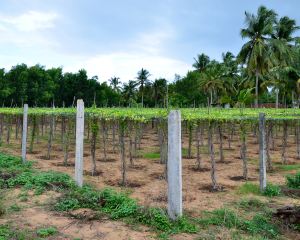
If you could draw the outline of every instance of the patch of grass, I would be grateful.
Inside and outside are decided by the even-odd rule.
[[[245,183],[238,188],[237,193],[242,195],[251,194],[259,195],[260,194],[260,190],[258,185],[256,184],[245,182],[247,183]]]
[[[138,205],[135,200],[130,198],[127,193],[117,192],[111,189],[98,190],[90,186],[86,185],[81,188],[77,187],[73,179],[67,174],[52,171],[44,172],[39,172],[32,169],[29,164],[29,167],[23,168],[19,166],[20,170],[16,175],[5,180],[7,187],[22,187],[25,189],[34,189],[36,194],[39,194],[49,190],[61,191],[63,194],[52,207],[54,210],[61,211],[70,211],[81,208],[88,208],[105,214],[112,219],[130,219],[131,223],[147,225],[155,231],[169,235],[169,234],[180,233],[195,233],[197,230],[195,225],[188,218],[184,217],[180,218],[176,221],[171,221],[168,217],[166,210],[157,208],[149,208]],[[6,165],[2,164],[0,170],[5,170],[5,168],[10,168],[10,164],[22,164],[20,159],[5,156],[6,161]],[[0,153],[0,160],[2,155]]]
[[[10,207],[9,205],[8,212],[18,212],[22,209],[21,208],[18,204],[14,203],[16,204],[12,204]]]
[[[185,232],[192,233],[196,232],[196,226],[190,222],[187,218],[183,217],[174,222],[169,219],[165,210],[156,208],[148,208],[138,205],[136,201],[124,193],[119,193],[111,189],[105,189],[101,191],[96,190],[90,186],[85,186],[82,188],[75,188],[63,196],[54,206],[55,210],[62,211],[70,211],[81,208],[88,208],[106,213],[112,219],[127,219],[127,221],[133,224],[143,224],[148,226],[157,231],[161,231],[170,234],[181,232]]]
[[[18,196],[19,200],[22,202],[27,202],[28,200],[29,195],[27,191],[25,191],[21,192]]]
[[[24,172],[20,174],[13,178],[8,179],[7,181],[8,187],[12,188],[13,187],[24,186],[25,189],[35,189],[35,194],[38,195],[42,194],[45,190],[59,190],[71,188],[75,186],[75,184],[73,180],[66,174],[52,171],[44,172],[40,172],[30,171],[28,172]]]
[[[270,197],[278,196],[281,195],[281,190],[280,186],[272,184],[267,184],[266,188],[263,194],[264,195]]]
[[[288,187],[295,189],[300,189],[300,172],[295,173],[297,174],[291,175],[286,176],[286,183]]]
[[[256,198],[251,198],[249,199],[245,199],[241,200],[238,204],[240,208],[242,208],[246,210],[257,210],[261,209],[265,207],[265,203],[260,200]]]
[[[150,159],[159,159],[160,157],[160,153],[156,152],[151,152],[153,153],[145,153],[143,156],[143,158]]]
[[[11,226],[7,225],[0,225],[0,240],[8,240],[12,239],[23,240],[33,239],[31,233],[30,235],[29,231],[17,229],[13,229]]]
[[[300,170],[300,164],[282,165],[284,164],[278,163],[275,164],[278,170],[285,171]]]
[[[198,223],[204,227],[207,227],[213,225],[223,227],[230,229],[236,229],[248,234],[250,234],[254,236],[258,235],[267,239],[273,239],[280,234],[278,227],[272,222],[272,218],[268,215],[260,213],[255,214],[251,219],[246,219],[239,216],[234,210],[228,209],[222,208],[224,209],[218,209],[210,212],[206,212],[203,218],[197,220]]]
[[[36,232],[39,237],[45,238],[51,236],[52,236],[58,233],[57,229],[53,227],[49,227],[47,228],[42,228],[37,230]]]
[[[278,196],[281,194],[281,190],[279,186],[277,185],[271,184],[267,184],[265,191],[262,194],[258,185],[256,184],[246,182],[238,188],[237,193],[243,195],[251,194],[258,195],[262,195],[270,197]]]

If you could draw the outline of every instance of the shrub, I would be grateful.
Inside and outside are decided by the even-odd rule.
[[[37,230],[37,234],[38,236],[43,238],[51,236],[57,233],[57,229],[53,227],[48,227],[50,228],[42,228]]]
[[[286,176],[287,186],[291,188],[298,189],[300,189],[300,172],[299,172],[294,175],[290,175]]]
[[[281,189],[278,185],[268,184],[267,184],[266,188],[263,194],[264,195],[270,197],[272,197],[277,196],[281,194]]]

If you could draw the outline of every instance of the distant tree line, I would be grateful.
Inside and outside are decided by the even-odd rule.
[[[76,73],[63,73],[63,68],[55,68],[47,69],[43,66],[37,65],[30,67],[24,64],[20,64],[13,67],[8,71],[0,68],[0,105],[5,106],[21,106],[25,102],[32,106],[71,106],[75,104],[76,99],[83,98],[87,107],[95,104],[100,107],[134,106],[155,107],[177,106],[182,107],[194,107],[211,105],[252,106],[259,106],[259,103],[272,103],[283,106],[299,105],[300,97],[300,38],[295,35],[299,28],[294,20],[286,16],[279,18],[274,11],[262,6],[258,8],[256,15],[245,11],[245,27],[241,31],[241,37],[247,40],[236,57],[230,52],[222,53],[222,61],[211,60],[209,56],[203,53],[196,56],[193,66],[194,70],[190,71],[184,76],[175,75],[174,81],[168,82],[163,78],[150,81],[151,75],[149,71],[143,68],[138,72],[136,78],[122,84],[118,77],[113,77],[106,82],[99,83],[97,76],[89,78],[84,68]]]

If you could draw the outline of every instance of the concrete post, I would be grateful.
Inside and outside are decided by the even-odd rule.
[[[79,99],[78,101],[77,99],[77,105],[76,124],[76,144],[75,173],[75,180],[79,187],[82,187],[83,183],[83,154],[84,134],[84,104],[83,100]]]
[[[24,164],[26,161],[26,152],[27,148],[26,150],[27,142],[27,128],[28,122],[27,124],[28,114],[28,104],[24,104],[23,117],[23,122],[22,139],[22,160]]]
[[[259,113],[259,149],[260,165],[259,169],[260,175],[260,191],[262,192],[265,190],[267,182],[266,179],[266,142],[265,123],[265,114],[263,113]]]
[[[167,168],[168,190],[168,214],[171,219],[175,220],[182,215],[182,165],[181,160],[182,162],[181,135],[181,116],[180,111],[171,111],[168,117],[168,159]]]

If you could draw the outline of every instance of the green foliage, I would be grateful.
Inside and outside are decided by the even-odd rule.
[[[197,221],[201,226],[206,227],[212,225],[224,227],[231,229],[237,229],[249,234],[256,235],[260,235],[268,239],[272,239],[276,237],[280,234],[278,227],[272,222],[272,218],[265,214],[259,213],[255,215],[250,219],[245,219],[241,217],[234,211],[230,209],[219,209],[209,212],[205,212],[205,215],[201,219],[197,219]]]
[[[268,184],[267,184],[266,188],[263,194],[264,195],[270,197],[279,196],[281,193],[281,189],[278,185]]]
[[[37,235],[40,237],[44,238],[55,235],[58,232],[56,228],[52,227],[47,227],[49,228],[42,228],[37,230]]]
[[[64,199],[63,199],[59,201],[54,205],[54,209],[58,211],[70,211],[75,210],[79,208],[80,208],[79,201],[77,199],[71,198],[66,198]]]
[[[0,240],[14,240],[12,239],[20,240],[25,240],[32,239],[26,231],[19,230],[13,229],[8,225],[0,225]]]
[[[275,237],[279,235],[279,231],[278,227],[274,224],[272,218],[265,216],[262,214],[257,214],[250,220],[246,220],[244,221],[242,229],[254,235],[257,234],[273,239]]]
[[[248,199],[245,199],[241,200],[238,204],[239,204],[239,208],[240,207],[247,210],[260,209],[264,207],[265,205],[265,203],[260,200],[256,198],[252,198]]]
[[[300,189],[300,172],[298,172],[294,175],[290,175],[286,176],[287,186],[291,188],[298,189]]]
[[[258,195],[260,194],[260,190],[258,185],[251,183],[246,182],[246,183],[240,186],[237,191],[238,194],[246,195],[247,194],[253,194]]]
[[[145,153],[143,156],[143,158],[150,159],[159,159],[160,157],[160,153],[152,152],[154,153]]]
[[[280,170],[285,171],[300,170],[300,164],[284,165],[283,165],[280,163],[281,164],[277,164],[277,168]]]
[[[8,212],[19,212],[21,209],[21,207],[17,204],[16,203],[12,205],[8,208]]]
[[[46,172],[38,172],[30,171],[28,172],[24,172],[14,178],[8,179],[7,183],[9,187],[23,186],[27,189],[36,189],[35,194],[38,195],[43,193],[46,189],[59,190],[69,188],[71,188],[75,186],[75,184],[72,179],[70,179],[69,175],[62,173],[50,171]]]

